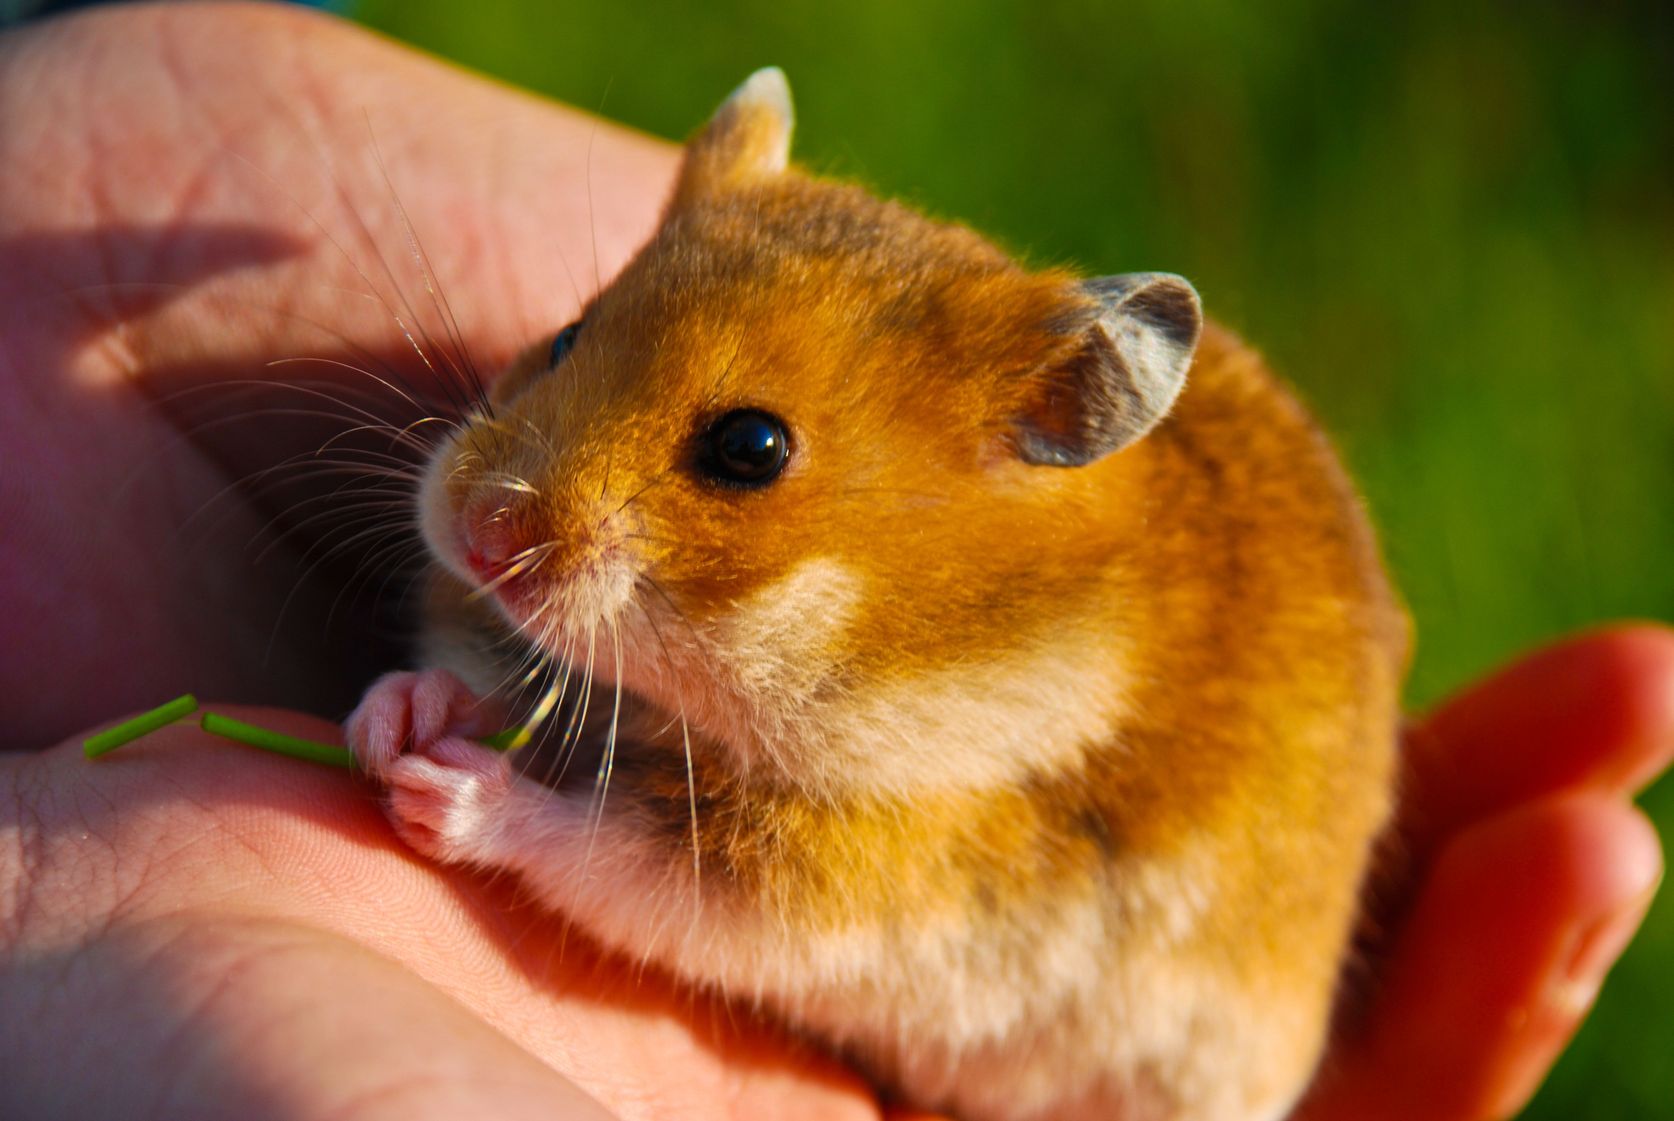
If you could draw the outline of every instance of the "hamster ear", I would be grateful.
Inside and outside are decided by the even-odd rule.
[[[753,73],[725,100],[702,130],[688,142],[676,194],[676,204],[697,196],[738,186],[751,179],[781,173],[788,164],[794,116],[788,84],[782,69],[768,66]]]
[[[1132,444],[1151,430],[1168,412],[1183,386],[1202,327],[1201,305],[1195,289],[1181,277],[1160,273],[1137,273],[1093,279],[1082,283],[1082,293],[1096,301],[1095,320],[1085,333],[1083,345],[1069,361],[1043,375],[1017,419],[1019,455],[1032,465],[1083,466]]]

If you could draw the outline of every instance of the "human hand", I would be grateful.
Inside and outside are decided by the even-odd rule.
[[[674,169],[672,150],[442,67],[331,22],[276,8],[116,10],[28,29],[0,41],[0,155],[13,170],[0,211],[0,426],[11,467],[0,475],[8,532],[0,546],[0,608],[29,641],[0,649],[0,682],[15,705],[9,740],[36,747],[185,688],[331,711],[353,675],[317,657],[331,595],[312,598],[302,555],[252,568],[245,544],[271,513],[240,493],[200,538],[178,526],[225,486],[298,450],[277,424],[179,434],[186,396],[256,376],[274,355],[413,365],[374,251],[388,255],[405,289],[424,291],[392,199],[368,164],[374,141],[481,368],[490,369],[568,317],[649,231]],[[596,959],[502,889],[427,867],[393,844],[368,791],[339,775],[253,755],[177,728],[94,768],[65,748],[6,765],[0,805],[20,807],[0,845],[5,1020],[0,1051],[23,1060],[4,1088],[25,1114],[182,1113],[359,1117],[587,1112],[590,1096],[621,1116],[869,1116],[877,1109],[855,1081],[708,1006]],[[1314,1098],[1309,1118],[1489,1117],[1561,1047],[1571,1019],[1534,1016],[1520,1033],[1493,1016],[1538,990],[1562,932],[1612,909],[1629,885],[1600,871],[1656,868],[1655,841],[1622,802],[1627,787],[1667,760],[1668,638],[1638,633],[1649,654],[1607,664],[1574,704],[1593,721],[1547,728],[1542,765],[1445,771],[1436,759],[1489,760],[1546,683],[1449,708],[1415,752],[1415,903],[1395,919],[1382,995]],[[1559,864],[1491,914],[1447,901],[1473,901],[1542,854]],[[1530,953],[1479,962],[1462,934],[1504,930]],[[1438,1032],[1432,1014],[1465,1033],[1453,996],[1491,1019],[1467,1046]],[[300,735],[331,736],[328,725],[272,711],[257,719]],[[252,416],[297,405],[278,389],[238,397]],[[263,661],[280,601],[301,585],[292,624]],[[335,173],[360,192],[346,215],[329,180]],[[1452,1094],[1394,1111],[1414,1085]],[[417,307],[435,337],[445,333],[439,309]],[[389,304],[344,298],[372,285]]]
[[[1667,767],[1674,754],[1674,631],[1644,624],[1610,629],[1572,639],[1527,658],[1446,702],[1410,728],[1405,747],[1406,779],[1399,833],[1405,852],[1405,885],[1388,884],[1386,931],[1373,953],[1372,999],[1327,1058],[1317,1085],[1298,1115],[1308,1121],[1488,1121],[1514,1115],[1531,1096],[1587,1012],[1606,973],[1638,928],[1661,878],[1662,857],[1655,829],[1630,799]]]

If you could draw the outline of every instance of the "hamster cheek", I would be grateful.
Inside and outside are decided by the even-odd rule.
[[[863,600],[864,587],[860,574],[835,557],[814,557],[800,563],[789,574],[732,606],[728,618],[715,628],[714,640],[739,691],[755,698],[794,705],[812,695],[842,664],[844,634]]]

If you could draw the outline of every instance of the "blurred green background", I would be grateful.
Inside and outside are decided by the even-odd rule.
[[[1244,333],[1298,386],[1335,434],[1364,487],[1419,628],[1410,699],[1420,705],[1526,647],[1578,627],[1624,615],[1674,620],[1674,5],[1412,3],[1046,0],[816,3],[805,0],[595,2],[362,0],[350,9],[366,22],[452,59],[669,138],[682,138],[754,67],[783,65],[798,99],[800,160],[972,224],[1038,262],[1073,262],[1095,272],[1165,269],[1192,277],[1213,315]],[[1583,1032],[1526,1118],[1674,1118],[1674,892],[1666,892]],[[1674,782],[1665,779],[1644,802],[1674,841]]]

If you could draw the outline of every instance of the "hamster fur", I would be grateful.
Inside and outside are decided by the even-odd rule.
[[[1306,413],[1236,338],[1201,319],[1195,292],[1177,276],[1142,274],[1094,280],[1024,269],[974,233],[787,166],[792,114],[783,75],[764,69],[740,87],[692,141],[661,229],[572,329],[526,354],[433,459],[418,502],[436,567],[427,595],[424,670],[376,683],[348,724],[348,738],[407,840],[438,859],[506,872],[603,944],[769,1013],[859,1065],[890,1095],[970,1121],[1247,1121],[1284,1116],[1308,1081],[1321,1050],[1370,845],[1388,816],[1407,628],[1355,492]],[[568,722],[587,781],[555,780],[462,737],[492,729],[476,698],[508,695],[528,664],[567,688],[548,729]]]

